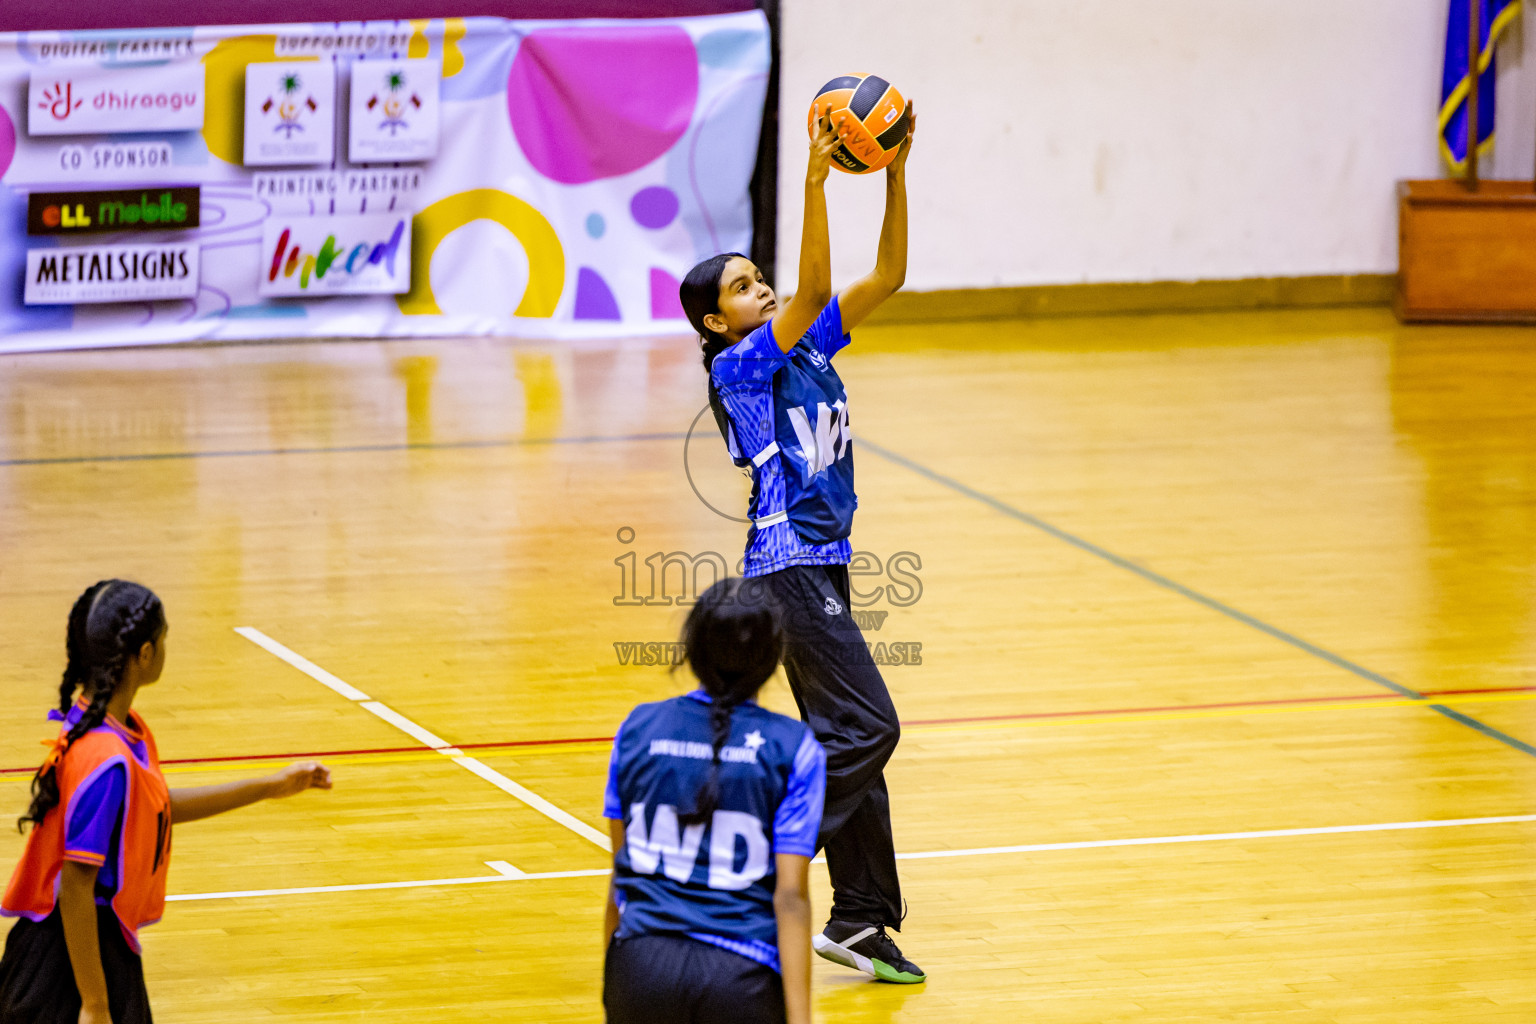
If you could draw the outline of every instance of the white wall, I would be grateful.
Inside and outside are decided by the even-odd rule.
[[[797,269],[806,146],[803,126],[810,99],[825,80],[850,71],[878,72],[918,102],[920,129],[908,171],[911,217],[910,289],[1387,272],[1396,271],[1395,180],[1441,175],[1434,130],[1448,0],[783,0],[778,283],[792,292]],[[1530,177],[1536,169],[1536,60],[1517,21],[1500,49],[1499,138],[1493,176]],[[881,175],[857,177],[834,171],[829,186],[835,287],[871,267],[884,199]]]

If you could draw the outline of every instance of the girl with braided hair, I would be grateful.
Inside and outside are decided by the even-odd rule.
[[[807,875],[822,816],[826,755],[806,724],[759,707],[753,699],[781,662],[782,636],[776,616],[753,581],[730,577],[709,588],[691,610],[681,635],[687,662],[702,686],[690,694],[635,708],[615,737],[605,801],[614,854],[614,872],[606,913],[607,947],[603,997],[609,1024],[807,1024],[810,1020],[810,912]]]
[[[162,601],[144,586],[116,579],[99,582],[82,593],[70,612],[66,640],[67,664],[59,691],[60,706],[48,716],[62,727],[32,782],[32,804],[17,826],[31,826],[24,853],[0,902],[0,914],[21,918],[9,932],[0,966],[0,1024],[147,1024],[152,1020],[143,975],[137,930],[158,920],[164,905],[172,826],[264,800],[331,786],[328,769],[305,761],[266,778],[170,791],[161,773],[154,736],[132,705],[139,690],[159,680],[165,661],[167,625]]]

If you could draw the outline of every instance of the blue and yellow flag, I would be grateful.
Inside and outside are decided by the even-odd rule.
[[[1469,86],[1469,22],[1472,0],[1450,0],[1439,118],[1440,149],[1443,157],[1454,172],[1465,173],[1467,150],[1467,98]],[[1494,54],[1496,44],[1502,32],[1521,11],[1521,0],[1481,0],[1480,46],[1477,63],[1479,77],[1478,118],[1479,159],[1492,150],[1494,132],[1496,76]]]

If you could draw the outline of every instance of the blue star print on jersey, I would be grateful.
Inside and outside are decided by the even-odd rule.
[[[682,826],[677,817],[692,807],[712,763],[710,698],[702,691],[635,708],[615,736],[603,816],[626,823],[625,845],[614,854],[614,894],[620,910],[619,939],[648,934],[682,935],[731,951],[779,971],[774,903],[776,853],[813,857],[822,815],[826,776],[826,755],[807,725],[747,702],[734,709],[729,738],[721,753],[718,806],[709,822]]]
[[[730,421],[726,441],[733,461],[743,469],[750,467],[754,477],[744,575],[759,576],[793,565],[848,563],[851,551],[848,539],[857,502],[847,395],[830,360],[851,340],[843,331],[838,299],[834,298],[788,354],[780,350],[769,323],[717,355],[711,367],[711,380]]]

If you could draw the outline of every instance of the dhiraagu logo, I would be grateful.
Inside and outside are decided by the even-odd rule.
[[[43,89],[35,105],[49,114],[57,121],[65,121],[77,110],[84,105],[84,101],[75,97],[72,80],[61,83],[55,82]]]
[[[267,220],[263,232],[263,274],[260,291],[263,296],[310,296],[332,294],[399,294],[410,290],[410,217],[406,214],[318,217],[278,217]]]

